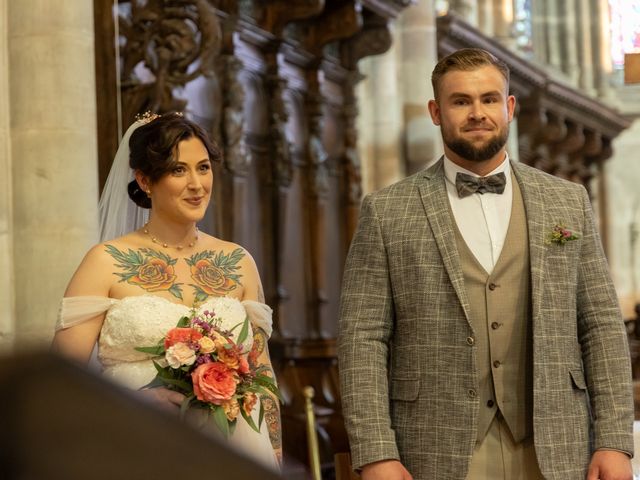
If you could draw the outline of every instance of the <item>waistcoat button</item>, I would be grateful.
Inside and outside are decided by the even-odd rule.
[[[477,393],[475,389],[469,389],[468,392],[468,396],[471,398],[475,398],[477,395]]]
[[[494,405],[494,401],[490,399],[490,400],[487,401],[487,407],[492,408]]]
[[[497,360],[496,359],[493,363],[493,365],[496,369],[497,368],[501,365],[501,362]]]
[[[494,289],[498,286],[494,283],[490,283],[488,286],[488,287],[491,291],[496,290]]]
[[[494,330],[498,329],[500,325],[498,322],[492,322],[491,324],[491,328]]]
[[[472,344],[473,346],[475,341],[473,337],[467,337],[466,341],[468,345],[472,346]]]

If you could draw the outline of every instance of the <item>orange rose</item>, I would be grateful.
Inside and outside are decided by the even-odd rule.
[[[150,292],[169,290],[173,285],[177,277],[174,273],[174,268],[162,259],[152,258],[139,267],[137,275],[130,278],[129,282],[135,285],[138,285]]]
[[[238,347],[234,345],[230,347],[225,348],[225,347],[218,349],[218,359],[232,369],[237,370],[241,367],[241,360],[242,356]]]
[[[221,362],[204,363],[197,367],[191,374],[193,384],[194,392],[198,400],[218,405],[222,405],[226,401],[230,400],[236,390],[238,379],[234,371]]]
[[[222,269],[214,265],[210,261],[202,259],[198,261],[190,267],[192,278],[196,281],[203,291],[209,295],[221,296],[233,290],[237,287],[237,282],[229,278]]]
[[[256,394],[252,392],[246,392],[243,396],[243,405],[242,405],[244,412],[248,415],[250,415],[257,402],[258,398]]]
[[[166,334],[164,343],[165,351],[177,343],[184,343],[186,344],[194,342],[198,342],[202,337],[201,333],[191,328],[173,328]]]
[[[240,412],[240,407],[238,402],[236,399],[232,399],[227,401],[222,404],[222,409],[223,407],[226,416],[229,421],[234,421],[237,417]]]

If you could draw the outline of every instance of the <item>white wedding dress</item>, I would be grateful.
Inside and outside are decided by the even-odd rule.
[[[151,355],[136,351],[135,347],[156,345],[169,329],[175,327],[179,319],[190,312],[190,307],[174,303],[164,298],[147,294],[116,299],[94,296],[70,297],[62,299],[55,331],[71,327],[107,311],[98,341],[98,357],[106,377],[119,384],[137,390],[152,381],[156,374]],[[215,316],[223,319],[222,328],[229,329],[242,322],[248,316],[253,325],[263,329],[269,337],[272,331],[271,308],[265,304],[253,301],[241,301],[228,297],[216,297],[208,300],[197,309],[202,312],[207,310],[215,312]],[[258,434],[242,418],[238,417],[236,428],[228,440],[231,445],[267,467],[278,470],[277,461],[269,439],[268,430],[264,420]],[[253,343],[253,336],[249,328],[249,335],[243,344],[243,351],[248,353]],[[252,415],[257,426],[259,408],[255,407]]]

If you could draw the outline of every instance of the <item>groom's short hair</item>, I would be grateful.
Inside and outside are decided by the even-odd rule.
[[[451,71],[471,71],[484,66],[494,66],[502,75],[506,81],[507,91],[509,86],[510,74],[509,69],[506,63],[500,60],[488,51],[478,48],[465,48],[456,51],[440,59],[433,70],[431,78],[435,99],[438,100],[438,89],[440,81],[445,74]]]

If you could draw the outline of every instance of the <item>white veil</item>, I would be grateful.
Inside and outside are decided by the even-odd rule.
[[[128,194],[128,185],[134,178],[134,172],[129,165],[130,150],[129,145],[129,140],[134,130],[150,120],[144,118],[136,121],[128,128],[121,140],[99,201],[100,242],[110,240],[142,227],[148,220],[149,210],[137,206],[130,198]]]

